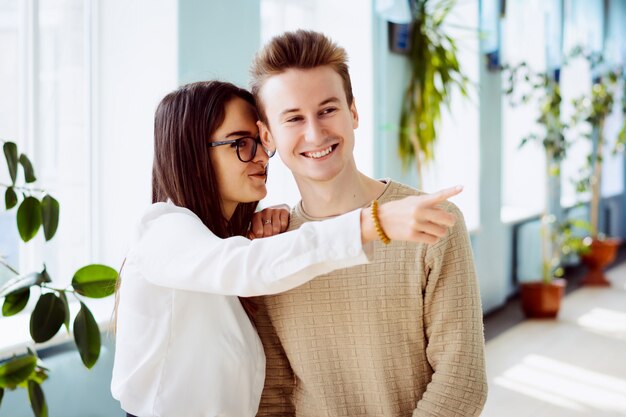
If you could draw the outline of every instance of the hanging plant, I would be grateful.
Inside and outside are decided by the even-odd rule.
[[[456,41],[446,33],[444,26],[445,20],[456,3],[456,0],[416,0],[414,4],[410,38],[411,46],[409,54],[410,72],[410,80],[403,97],[400,123],[399,152],[404,168],[415,162],[418,175],[418,186],[421,187],[423,166],[434,159],[434,149],[440,122],[442,105],[449,106],[453,89],[457,87],[463,96],[467,97],[468,78],[462,73],[459,63]]]

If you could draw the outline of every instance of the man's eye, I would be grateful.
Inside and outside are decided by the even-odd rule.
[[[329,114],[334,113],[337,109],[334,107],[329,107],[322,110],[321,114]]]
[[[286,120],[287,123],[292,123],[297,122],[302,120],[302,117],[300,116],[295,116]]]

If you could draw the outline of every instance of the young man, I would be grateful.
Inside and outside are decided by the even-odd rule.
[[[448,211],[459,219],[443,238],[433,245],[398,242],[375,242],[373,263],[341,270],[320,277],[294,290],[259,300],[261,309],[255,320],[266,350],[267,360],[266,387],[258,415],[335,416],[479,416],[487,393],[485,369],[482,312],[469,238],[460,212],[452,203],[446,203]],[[292,211],[289,229],[296,229],[305,222],[328,218],[371,204],[374,199],[381,203],[421,193],[402,184],[372,179],[358,171],[353,155],[358,116],[352,92],[345,51],[323,35],[315,32],[297,31],[276,37],[258,53],[252,67],[252,91],[259,105],[261,138],[268,148],[276,149],[294,176],[303,200]]]

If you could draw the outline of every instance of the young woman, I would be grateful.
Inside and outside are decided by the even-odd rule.
[[[230,84],[213,81],[186,85],[166,96],[156,110],[153,174],[153,204],[140,219],[126,260],[118,296],[116,350],[111,389],[125,411],[138,417],[223,416],[252,416],[256,414],[265,376],[265,359],[261,343],[242,305],[239,298],[287,291],[321,274],[367,262],[366,243],[378,239],[377,224],[392,239],[432,243],[445,234],[456,219],[435,206],[461,190],[455,189],[428,196],[413,197],[380,206],[374,217],[369,207],[323,222],[307,223],[298,230],[262,239],[250,240],[243,236],[268,236],[281,231],[276,222],[286,226],[286,211],[265,209],[257,218],[255,228],[250,229],[257,202],[264,197],[269,154],[260,144],[256,123],[257,115],[251,94]]]

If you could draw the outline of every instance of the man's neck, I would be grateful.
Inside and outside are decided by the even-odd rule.
[[[363,207],[373,200],[379,197],[384,190],[385,184],[369,177],[356,170],[343,178],[337,178],[327,181],[296,180],[302,199],[302,207],[305,213],[309,216],[317,218],[322,218],[339,215],[349,212],[358,208]]]

